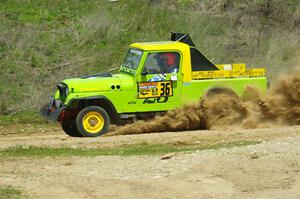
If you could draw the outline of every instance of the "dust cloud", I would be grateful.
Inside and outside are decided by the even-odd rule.
[[[241,98],[226,92],[203,97],[198,103],[187,105],[182,108],[168,111],[164,116],[158,116],[151,120],[147,121],[139,121],[119,128],[109,135],[132,134],[137,134],[159,132],[195,130],[213,129],[214,130],[245,129],[249,129],[274,126],[291,125],[300,125],[300,66],[292,74],[283,76],[273,83],[271,88],[268,90],[266,95],[261,95],[254,87],[247,87],[244,94]]]

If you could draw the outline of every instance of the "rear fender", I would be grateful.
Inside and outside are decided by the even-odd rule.
[[[213,95],[222,94],[226,94],[231,96],[238,97],[237,93],[231,88],[225,87],[211,87],[213,88],[209,88],[202,96],[202,98],[205,97],[209,97]]]

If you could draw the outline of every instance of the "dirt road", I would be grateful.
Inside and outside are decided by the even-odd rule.
[[[126,157],[118,156],[39,158],[0,158],[0,185],[10,185],[21,188],[30,198],[273,198],[300,198],[300,126],[246,130],[222,131],[195,131],[176,133],[170,132],[166,133],[114,136],[108,136],[92,139],[69,138],[57,129],[47,132],[31,133],[31,130],[21,132],[17,134],[2,133],[11,131],[3,128],[0,134],[0,147],[3,149],[14,146],[39,146],[83,148],[94,148],[141,143],[175,143],[185,144],[209,142],[226,142],[236,140],[259,140],[260,144],[247,146],[212,150],[201,150],[185,153],[176,153],[169,159],[163,160],[161,155],[133,156]]]

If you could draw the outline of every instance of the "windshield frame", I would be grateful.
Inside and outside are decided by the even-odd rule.
[[[144,52],[143,50],[135,48],[129,48],[120,69],[121,72],[127,72],[125,73],[135,74],[137,70],[138,70],[143,58]],[[138,60],[133,61],[137,63],[134,63],[134,67],[130,67],[126,66],[127,59],[129,59],[128,55],[131,54],[129,53],[134,54],[137,56]]]

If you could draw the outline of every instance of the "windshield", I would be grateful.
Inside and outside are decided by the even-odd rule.
[[[124,62],[122,66],[127,68],[130,69],[136,70],[137,69],[141,59],[143,52],[139,50],[135,49],[129,49],[129,50],[125,58]]]

